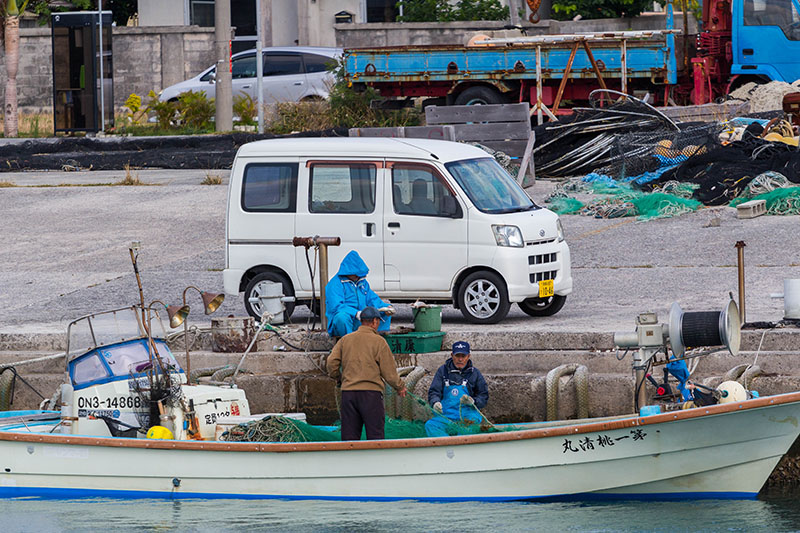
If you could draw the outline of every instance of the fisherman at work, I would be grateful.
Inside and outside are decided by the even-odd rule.
[[[488,388],[482,373],[470,362],[470,344],[464,341],[458,341],[453,344],[451,357],[438,369],[431,383],[428,394],[428,401],[436,414],[425,424],[426,434],[430,437],[448,436],[447,428],[451,422],[463,424],[480,424],[483,417],[479,410],[484,408],[488,401]]]
[[[367,306],[360,313],[361,326],[356,331],[345,336],[338,341],[327,360],[327,371],[329,376],[341,381],[341,431],[342,441],[359,440],[365,427],[367,440],[384,439],[384,403],[383,399],[384,381],[396,390],[402,398],[406,393],[405,385],[398,375],[392,353],[385,339],[377,333],[381,320],[379,311],[371,306]]]
[[[326,284],[326,314],[329,335],[333,337],[342,337],[358,329],[360,325],[359,312],[369,305],[380,310],[380,324],[378,331],[384,332],[389,330],[391,320],[390,316],[395,313],[395,309],[388,303],[380,299],[376,293],[372,291],[366,278],[369,269],[357,252],[353,250],[348,253],[342,261],[337,274]]]

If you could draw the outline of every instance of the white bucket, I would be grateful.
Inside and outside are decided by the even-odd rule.
[[[800,279],[785,279],[784,282],[784,318],[791,319],[800,319]]]

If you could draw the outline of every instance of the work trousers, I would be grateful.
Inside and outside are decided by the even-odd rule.
[[[361,440],[362,428],[366,428],[366,440],[377,440],[384,439],[384,406],[382,393],[377,391],[356,390],[352,391],[342,391],[341,410],[341,436],[343,441]]]

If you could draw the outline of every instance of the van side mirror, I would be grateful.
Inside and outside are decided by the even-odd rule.
[[[216,76],[215,71],[210,73],[208,80],[209,83],[215,83]]]
[[[462,215],[460,207],[455,197],[448,195],[442,198],[442,214],[448,217],[453,218],[461,218]]]

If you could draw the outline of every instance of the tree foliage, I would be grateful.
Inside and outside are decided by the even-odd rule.
[[[402,9],[403,15],[396,18],[400,22],[439,22],[485,20],[504,20],[509,18],[509,8],[503,5],[497,0],[460,0],[454,4],[447,0],[402,0],[396,4],[398,9]]]
[[[652,0],[554,0],[551,6],[553,18],[557,20],[567,20],[579,15],[584,19],[617,18],[624,17],[628,18],[637,16],[645,10],[652,6]]]
[[[69,0],[71,5],[63,6],[64,2],[58,2],[58,4],[49,0],[31,0],[30,10],[38,15],[40,24],[46,24],[49,20],[50,16],[52,12],[89,10],[97,10],[98,6],[98,0]],[[129,18],[137,13],[137,0],[102,0],[102,7],[103,11],[112,11],[112,20],[119,26],[125,26]]]

